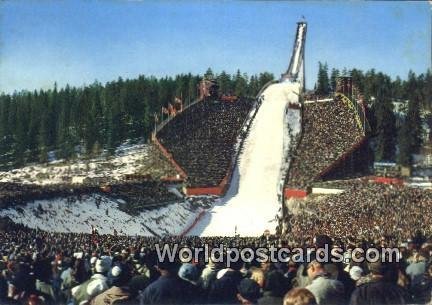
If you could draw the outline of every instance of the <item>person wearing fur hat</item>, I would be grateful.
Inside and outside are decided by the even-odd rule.
[[[92,275],[90,279],[78,286],[72,288],[72,296],[74,300],[76,305],[83,305],[88,304],[89,300],[90,300],[97,295],[108,289],[107,277],[106,276],[111,266],[111,261],[107,258],[101,258],[96,261],[95,268],[95,274]]]

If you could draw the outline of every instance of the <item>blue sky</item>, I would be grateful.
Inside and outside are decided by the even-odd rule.
[[[404,79],[410,69],[418,73],[424,73],[431,64],[431,10],[428,2],[365,2],[361,1],[341,2],[304,2],[284,1],[274,2],[252,1],[221,2],[199,1],[94,1],[88,0],[28,1],[0,1],[0,91],[9,92],[22,89],[49,88],[56,82],[62,87],[67,83],[78,86],[91,83],[96,79],[102,82],[110,81],[119,77],[132,78],[140,74],[161,76],[192,72],[202,74],[210,66],[216,72],[225,71],[233,73],[238,69],[249,74],[269,71],[278,76],[288,67],[297,21],[304,15],[308,23],[308,30],[306,46],[306,73],[307,87],[312,88],[316,80],[318,61],[327,61],[330,68],[359,68],[365,70],[372,68],[389,74],[393,77],[399,75]]]

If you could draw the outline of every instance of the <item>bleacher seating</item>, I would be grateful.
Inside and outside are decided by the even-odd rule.
[[[217,186],[223,180],[230,168],[232,157],[234,153],[236,140],[242,126],[252,106],[252,101],[245,99],[240,99],[235,102],[209,101],[200,102],[189,108],[175,117],[163,128],[157,133],[156,137],[172,156],[175,161],[187,174],[187,185],[194,187],[204,187]]]
[[[337,161],[364,138],[364,133],[363,129],[359,124],[358,118],[352,108],[350,108],[346,101],[341,98],[337,98],[331,101],[323,102],[308,103],[304,105],[303,116],[303,126],[302,137],[293,159],[287,178],[287,188],[305,189],[318,177],[327,169],[333,165]]]

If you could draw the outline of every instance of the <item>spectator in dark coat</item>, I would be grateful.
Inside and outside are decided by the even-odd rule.
[[[130,304],[137,303],[132,300],[132,295],[128,286],[127,285],[131,277],[131,272],[126,265],[121,266],[114,266],[109,273],[112,285],[112,287],[93,298],[90,303],[92,305]]]
[[[239,284],[243,277],[239,270],[240,270],[243,264],[239,262],[233,264],[228,268],[222,270],[218,272],[219,277],[214,281],[209,292],[208,299],[210,303],[217,304],[233,304],[237,303],[237,288]]]
[[[432,265],[429,265],[427,272],[424,273],[420,281],[415,286],[411,288],[410,294],[414,296],[413,301],[413,302],[417,304],[425,304],[430,302],[431,300],[432,284]]]
[[[158,264],[157,268],[160,274],[160,277],[146,288],[140,296],[140,305],[165,304],[186,304],[190,302],[190,296],[185,290],[185,282],[177,276],[177,271],[178,267],[177,264],[167,262],[163,262]]]
[[[283,300],[283,296],[285,295],[286,291],[286,282],[287,280],[281,272],[277,270],[273,270],[275,271],[271,271],[266,275],[264,288],[263,291],[263,295],[258,301],[258,305],[275,305],[282,304]]]
[[[429,253],[425,249],[421,249],[418,253],[415,253],[406,269],[406,274],[409,276],[411,285],[410,284],[410,288],[412,291],[416,291],[421,284],[422,280],[424,279],[424,275],[427,270],[427,262],[429,257]]]
[[[30,274],[31,272],[30,267],[28,264],[24,263],[20,263],[18,269],[18,271],[15,277],[12,281],[12,283],[15,287],[17,292],[22,295],[24,294],[26,295],[35,292],[35,277]]]
[[[369,270],[371,274],[367,283],[361,285],[356,288],[351,296],[350,305],[379,305],[390,304],[406,304],[408,297],[408,295],[404,289],[396,284],[398,277],[398,267],[393,263],[383,263],[379,261],[374,263],[369,263]]]
[[[246,305],[257,304],[257,300],[259,299],[260,295],[260,288],[258,284],[254,280],[247,278],[241,280],[238,286],[238,290],[237,297],[241,304]]]
[[[0,304],[5,305],[18,305],[19,303],[19,302],[9,298],[8,295],[8,284],[2,273],[0,273]]]
[[[181,279],[185,281],[185,289],[184,293],[190,294],[190,299],[193,304],[198,304],[206,299],[206,292],[198,283],[200,276],[200,272],[197,266],[189,263],[185,263],[180,267],[178,275]]]

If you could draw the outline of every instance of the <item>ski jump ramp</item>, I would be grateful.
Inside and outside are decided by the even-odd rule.
[[[243,236],[252,236],[261,235],[266,229],[274,233],[277,223],[276,217],[281,207],[278,198],[278,190],[280,179],[280,171],[283,159],[284,119],[285,108],[288,102],[293,103],[298,102],[298,83],[283,82],[271,85],[263,93],[263,100],[250,129],[249,134],[243,145],[243,149],[233,173],[231,184],[225,196],[219,199],[213,207],[205,213],[201,219],[189,233],[191,235],[214,236],[231,236],[237,233]]]
[[[274,234],[277,224],[277,216],[281,210],[281,184],[284,174],[281,169],[286,168],[285,157],[290,145],[290,138],[286,134],[289,130],[296,135],[300,130],[300,110],[288,108],[288,104],[299,104],[299,93],[303,90],[304,72],[304,46],[306,31],[306,23],[298,23],[297,32],[291,61],[287,72],[283,74],[280,82],[268,86],[261,95],[262,102],[251,125],[248,136],[245,140],[232,176],[230,186],[224,197],[218,199],[212,208],[207,211],[196,225],[189,231],[187,235],[214,236],[232,236],[237,233],[243,236],[253,236],[262,235],[266,229]]]

